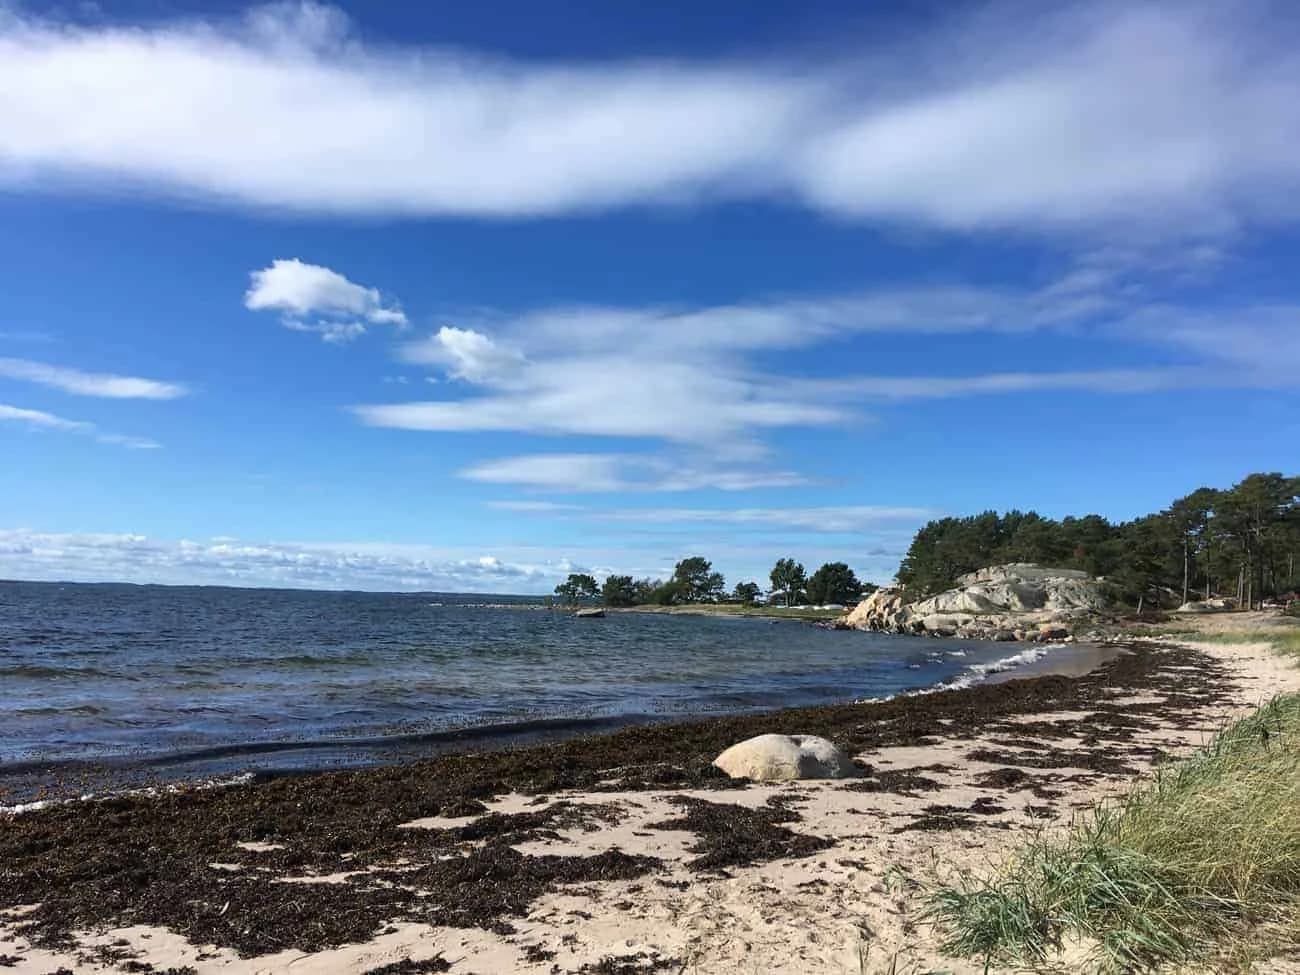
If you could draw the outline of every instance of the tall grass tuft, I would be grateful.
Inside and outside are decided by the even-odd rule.
[[[998,960],[1035,961],[1047,957],[1069,937],[1091,944],[1094,967],[1100,971],[1128,971],[1213,955],[1227,961],[1300,946],[1300,695],[1287,695],[1226,728],[1204,752],[1166,768],[1116,806],[1104,807],[1076,825],[1064,839],[1040,839],[1019,853],[1000,876],[936,891],[929,912],[950,933],[944,948],[955,954]]]

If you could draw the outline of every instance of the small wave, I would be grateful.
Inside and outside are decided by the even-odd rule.
[[[991,675],[1008,671],[1034,662],[1047,655],[1047,649],[1034,647],[984,664],[974,664],[968,667],[966,672],[940,685],[940,689],[956,689],[968,687]]]
[[[50,706],[19,708],[15,711],[18,715],[30,717],[66,715],[89,716],[101,715],[107,713],[106,709],[95,705],[84,704],[64,707]]]
[[[992,675],[1012,670],[1037,661],[1047,654],[1049,648],[1032,647],[1015,654],[985,663],[971,665],[961,674],[932,686],[897,693],[878,697],[858,699],[855,703],[878,703],[899,698],[914,697],[943,691],[969,688]],[[909,664],[908,669],[921,669],[915,664]]]
[[[0,678],[10,677],[15,678],[40,679],[61,678],[78,679],[88,677],[101,677],[106,678],[121,677],[125,675],[109,673],[95,668],[85,667],[54,667],[36,664],[19,664],[0,668]]]

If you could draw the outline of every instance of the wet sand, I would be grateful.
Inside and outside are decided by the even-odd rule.
[[[1297,673],[1260,648],[1139,643],[1080,676],[1046,675],[876,703],[803,709],[627,729],[611,734],[379,769],[316,774],[230,788],[64,805],[0,821],[1,962],[20,972],[188,971],[251,975],[255,972],[857,972],[930,965],[958,973],[981,967],[938,957],[921,914],[921,884],[995,861],[1036,830],[1058,826],[1099,799],[1127,788],[1153,764],[1201,744],[1233,713],[1300,684]],[[725,746],[762,732],[821,734],[854,754],[863,775],[851,780],[764,786],[728,780],[709,763]],[[1092,651],[1074,647],[1055,661],[1083,670]]]

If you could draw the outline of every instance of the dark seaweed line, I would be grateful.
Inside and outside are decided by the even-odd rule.
[[[557,826],[552,810],[535,819],[489,817],[473,836],[453,830],[403,830],[400,825],[421,817],[482,812],[481,801],[511,791],[545,795],[564,790],[676,790],[734,784],[711,766],[712,757],[733,742],[764,732],[822,734],[853,753],[949,738],[971,740],[986,734],[1025,735],[1027,725],[1007,719],[1058,711],[1089,711],[1090,718],[1073,729],[1047,725],[1042,733],[1062,737],[1085,731],[1102,750],[1163,719],[1195,723],[1199,709],[1226,700],[1234,687],[1221,665],[1189,649],[1146,647],[1124,654],[1083,678],[1048,676],[870,704],[827,706],[648,726],[543,745],[452,755],[403,766],[321,773],[211,791],[182,791],[147,799],[129,797],[54,807],[11,819],[0,832],[0,908],[41,903],[24,921],[26,935],[41,944],[64,944],[71,931],[111,924],[153,924],[251,956],[288,947],[309,951],[368,939],[393,918],[507,931],[541,894],[565,883],[634,878],[660,868],[656,861],[611,850],[594,857],[528,856],[510,846],[520,835]],[[755,815],[740,836],[718,843],[715,812],[689,802],[681,822],[698,833],[698,869],[810,854],[825,843],[781,826],[798,814]],[[350,883],[295,885],[274,882],[279,876],[356,871]],[[1159,693],[1164,703],[1138,706],[1111,704],[1113,691]],[[236,842],[269,841],[283,848],[258,854],[237,849]],[[234,861],[246,868],[235,874],[212,870],[209,863]],[[397,871],[398,860],[415,866]]]

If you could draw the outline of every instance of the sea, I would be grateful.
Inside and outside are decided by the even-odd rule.
[[[95,773],[168,780],[200,780],[408,761],[455,749],[550,739],[651,721],[880,698],[943,686],[962,686],[1034,661],[1044,651],[1011,645],[830,630],[791,620],[627,613],[586,620],[539,605],[539,598],[429,593],[380,593],[0,581],[0,803]]]

